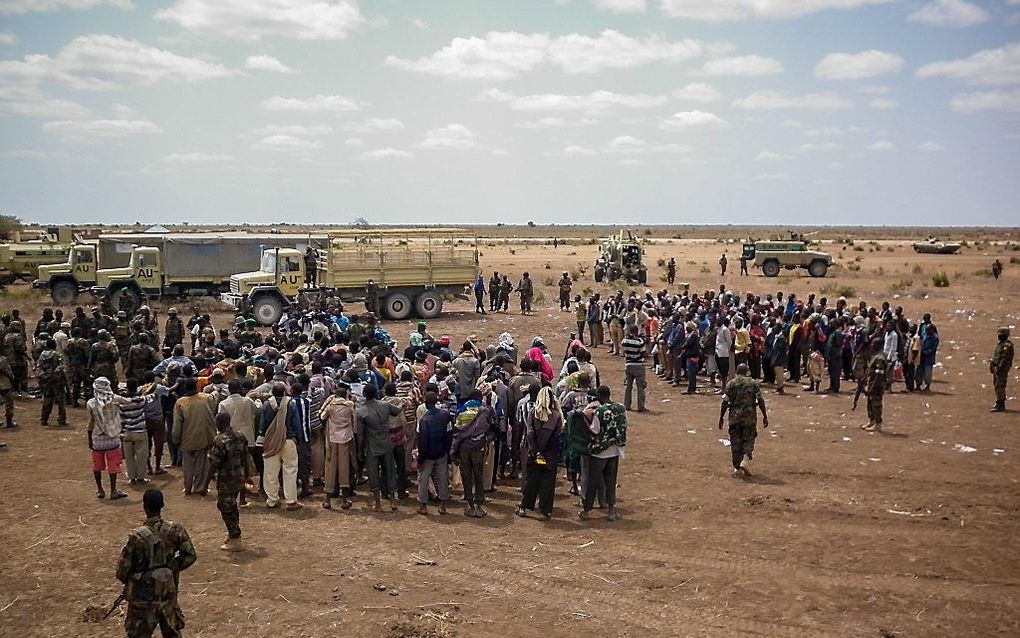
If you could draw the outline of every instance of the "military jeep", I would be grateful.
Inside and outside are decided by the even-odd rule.
[[[808,249],[808,243],[801,234],[789,233],[787,237],[772,240],[752,241],[743,244],[742,257],[755,268],[760,268],[765,277],[777,277],[782,269],[791,270],[801,268],[806,269],[812,277],[824,277],[832,263],[832,258],[829,254]]]

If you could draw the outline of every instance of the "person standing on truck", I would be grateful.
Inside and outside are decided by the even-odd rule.
[[[305,286],[309,288],[315,288],[317,285],[317,254],[314,248],[308,245],[304,254],[305,278]]]

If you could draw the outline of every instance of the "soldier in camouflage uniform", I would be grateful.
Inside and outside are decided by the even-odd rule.
[[[4,404],[5,420],[4,428],[15,428],[17,425],[14,420],[14,409],[13,390],[15,379],[8,358],[0,351],[0,400]]]
[[[172,307],[168,311],[168,317],[165,323],[163,345],[172,351],[174,347],[183,343],[185,327],[183,321],[179,318],[177,309]]]
[[[731,455],[734,475],[750,476],[749,464],[753,458],[754,445],[757,434],[756,421],[757,415],[756,408],[760,409],[763,419],[763,427],[767,428],[769,423],[764,399],[757,381],[749,377],[749,368],[747,364],[742,363],[737,366],[735,378],[728,382],[724,390],[724,396],[721,407],[718,428],[722,429],[725,415],[728,409],[730,414],[729,423],[729,434]]]
[[[991,358],[989,367],[992,374],[996,397],[996,401],[991,412],[1005,412],[1006,390],[1008,374],[1013,364],[1014,356],[1014,346],[1009,338],[1010,332],[1009,327],[1000,327],[997,332],[998,342]]]
[[[242,294],[237,307],[237,314],[245,319],[253,315],[253,305],[248,293],[246,292]]]
[[[146,332],[138,336],[139,342],[130,348],[124,363],[128,394],[133,396],[137,388],[143,383],[145,373],[153,370],[160,363],[160,357],[153,347],[149,343],[149,336]]]
[[[256,321],[253,319],[247,319],[245,322],[245,329],[239,333],[239,341],[242,346],[249,345],[253,347],[259,347],[264,343],[261,335],[255,328]]]
[[[66,391],[67,383],[64,366],[60,356],[56,351],[56,342],[50,337],[44,342],[44,349],[40,356],[37,367],[37,375],[42,392],[41,425],[47,426],[55,401],[58,409],[58,426],[67,426],[66,403]]]
[[[217,505],[227,529],[228,536],[221,549],[225,551],[240,551],[242,548],[240,543],[241,531],[239,524],[238,498],[250,476],[248,464],[248,443],[245,436],[231,428],[230,415],[224,411],[216,415],[217,434],[208,453],[210,477],[215,474],[217,478]]]
[[[22,333],[22,324],[18,321],[12,320],[9,325],[3,343],[4,354],[13,372],[13,389],[20,399],[23,392],[27,390],[27,383],[29,363],[26,341]]]
[[[150,345],[156,346],[159,342],[159,331],[157,319],[148,305],[142,305],[139,309],[133,323],[137,323],[141,328],[137,331],[139,334],[144,331],[150,335]]]
[[[862,426],[863,430],[881,432],[883,419],[883,399],[888,380],[889,370],[888,361],[883,352],[880,338],[872,342],[872,348],[876,353],[871,360],[866,374],[864,392],[867,397],[868,424]]]
[[[62,328],[65,322],[63,318],[63,312],[61,309],[57,309],[54,314],[54,318],[44,329],[52,335]],[[70,328],[69,322],[66,328]]]
[[[158,626],[164,638],[179,638],[186,622],[178,602],[179,573],[192,565],[198,558],[185,526],[160,518],[164,502],[163,493],[157,489],[148,489],[143,496],[143,505],[146,515],[145,524],[130,533],[116,569],[116,577],[124,584],[128,607],[125,619],[126,638],[151,638]]]
[[[86,389],[90,387],[89,372],[89,364],[91,357],[92,346],[82,335],[82,328],[75,327],[70,330],[70,338],[65,348],[65,354],[68,364],[65,372],[68,379],[72,407],[79,408],[79,401]]]
[[[114,341],[117,347],[120,359],[122,363],[126,364],[128,352],[131,346],[132,338],[132,329],[128,319],[128,314],[124,311],[117,312],[117,320],[113,327],[113,333]]]
[[[46,340],[51,339],[51,334],[47,332],[41,332],[36,337],[31,350],[31,358],[33,363],[37,368],[40,357],[46,346]]]
[[[116,393],[119,386],[116,368],[116,364],[119,359],[119,353],[109,334],[106,330],[100,330],[97,334],[99,341],[92,346],[89,368],[93,379],[100,377],[106,377],[110,382],[111,387]]]
[[[96,337],[98,338],[98,333],[103,330],[110,331],[114,322],[112,317],[103,313],[101,309],[96,307],[92,307],[92,322]]]
[[[76,307],[74,316],[71,321],[72,329],[77,328],[81,329],[83,338],[91,340],[94,333],[92,320],[86,315],[83,308],[79,306],[80,307]]]

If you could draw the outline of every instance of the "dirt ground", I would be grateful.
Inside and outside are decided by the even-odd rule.
[[[632,413],[626,460],[620,466],[620,521],[610,525],[599,512],[583,524],[560,479],[554,519],[547,523],[513,517],[517,486],[500,486],[486,519],[466,519],[456,507],[446,516],[417,516],[410,500],[395,514],[372,514],[362,497],[350,511],[324,511],[312,500],[300,513],[245,509],[240,519],[249,551],[234,555],[217,550],[225,535],[213,496],[184,498],[177,469],[152,481],[167,493],[166,517],[186,524],[199,553],[198,563],[182,575],[180,600],[191,636],[539,637],[560,636],[959,636],[1020,635],[1020,552],[1015,551],[1020,509],[1020,420],[1015,399],[1006,414],[988,414],[993,394],[987,364],[998,325],[1017,325],[1020,268],[1009,259],[1018,255],[1002,233],[955,256],[916,255],[904,239],[824,245],[842,265],[826,278],[737,276],[739,243],[669,238],[658,230],[647,256],[658,288],[658,259],[676,256],[681,280],[699,290],[724,284],[740,291],[839,294],[902,305],[912,319],[930,311],[942,337],[933,393],[911,395],[899,387],[885,399],[886,434],[862,433],[863,409],[850,412],[850,395],[766,394],[772,426],[758,440],[754,480],[733,480],[717,423],[719,399],[708,392],[689,398],[651,376],[647,414]],[[18,402],[19,430],[0,434],[8,446],[0,455],[0,636],[122,636],[120,613],[100,624],[82,621],[85,608],[110,604],[120,590],[112,572],[127,532],[143,520],[140,487],[118,502],[95,500],[82,410],[73,411],[70,429],[40,429],[37,400]],[[535,316],[472,314],[470,302],[456,302],[429,330],[459,340],[472,333],[486,343],[506,329],[521,343],[541,334],[558,355],[574,317],[556,310],[554,281],[562,271],[579,270],[575,292],[594,285],[591,272],[595,246],[483,245],[483,270],[531,271],[544,297]],[[33,325],[44,300],[20,286],[0,301],[4,311],[19,305]],[[600,347],[594,356],[604,381],[622,393],[622,364]],[[997,256],[1007,267],[997,282],[983,272]],[[385,326],[400,340],[413,328],[409,322]],[[720,279],[716,262],[725,249],[731,273]],[[934,289],[931,274],[945,271],[952,284]],[[1019,386],[1014,367],[1009,395]]]

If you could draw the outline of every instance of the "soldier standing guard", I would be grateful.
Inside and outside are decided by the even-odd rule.
[[[753,458],[754,444],[757,436],[756,421],[756,408],[760,409],[763,419],[763,427],[767,428],[769,423],[764,399],[757,381],[749,377],[749,365],[741,363],[736,370],[736,377],[728,382],[724,390],[724,396],[721,406],[718,428],[722,430],[725,413],[730,410],[729,431],[730,446],[734,477],[741,473],[746,477],[751,476],[749,465]]]
[[[865,379],[864,392],[867,397],[867,409],[869,421],[867,425],[862,426],[863,430],[881,432],[883,419],[883,399],[889,376],[889,365],[882,349],[882,340],[878,338],[872,341],[872,350],[876,353],[870,362]]]
[[[158,625],[164,638],[178,638],[186,624],[177,598],[180,572],[193,565],[198,558],[185,526],[160,518],[165,499],[159,489],[148,489],[143,496],[143,506],[146,516],[144,525],[131,531],[117,566],[116,576],[125,586],[124,594],[128,603],[125,625],[127,638],[150,638]]]
[[[99,341],[92,346],[89,366],[92,378],[107,377],[114,392],[118,390],[119,384],[116,368],[116,364],[119,359],[119,353],[116,347],[112,342],[110,334],[104,329],[97,332]]]
[[[4,353],[13,373],[12,381],[14,390],[20,399],[27,388],[28,370],[28,353],[25,338],[22,333],[22,324],[18,321],[11,321],[6,335],[3,342]]]
[[[251,475],[248,465],[248,442],[244,435],[232,429],[230,413],[222,412],[216,415],[217,434],[208,453],[210,477],[215,474],[217,478],[217,508],[220,512],[227,529],[228,536],[221,549],[225,551],[239,551],[243,549],[240,542],[241,532],[239,521],[238,497]]]
[[[0,400],[4,404],[5,418],[5,422],[4,427],[10,429],[16,428],[17,424],[14,420],[14,409],[13,390],[15,379],[10,363],[6,356],[0,350]]]
[[[997,332],[998,342],[993,353],[989,367],[993,377],[996,401],[990,412],[1005,412],[1006,390],[1008,374],[1012,366],[1014,358],[1014,346],[1010,339],[1010,329],[1006,327],[1000,327]]]
[[[168,316],[165,324],[163,345],[172,351],[174,347],[183,343],[184,335],[184,325],[182,321],[178,316],[178,312],[176,308],[171,307],[167,313]]]
[[[37,368],[39,381],[42,392],[41,425],[47,426],[55,402],[58,410],[58,426],[67,426],[66,404],[67,390],[67,381],[61,357],[56,351],[56,343],[52,338],[48,338],[39,359]]]

